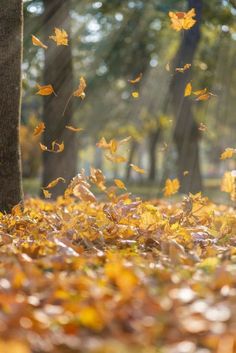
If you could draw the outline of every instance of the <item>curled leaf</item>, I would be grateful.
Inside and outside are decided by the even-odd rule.
[[[42,134],[43,133],[45,129],[45,125],[44,122],[40,122],[35,128],[33,134],[34,136],[38,136]]]
[[[71,126],[66,125],[65,128],[71,131],[76,132],[80,132],[84,130],[83,128],[78,128]]]
[[[129,80],[127,81],[133,84],[137,84],[136,83],[140,82],[140,81],[142,78],[142,73],[141,73],[134,79]]]
[[[61,144],[55,141],[53,141],[52,144],[52,148],[50,149],[46,146],[41,143],[40,142],[40,147],[42,151],[50,152],[55,153],[59,153],[63,151],[64,149],[64,143],[62,142]]]
[[[80,83],[78,88],[75,92],[74,90],[73,96],[77,97],[81,97],[79,98],[83,99],[85,98],[85,92],[84,92],[87,85],[85,80],[84,77],[81,77],[80,79]]]
[[[49,48],[41,42],[36,36],[32,35],[32,44],[35,46],[41,47],[41,48],[45,49]]]
[[[48,185],[43,188],[44,189],[49,189],[53,188],[60,182],[61,182],[65,183],[65,179],[61,177],[59,177],[49,183]]]

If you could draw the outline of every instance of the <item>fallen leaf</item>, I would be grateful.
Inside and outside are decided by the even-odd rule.
[[[141,174],[145,174],[146,173],[145,170],[133,164],[130,164],[130,167],[136,172]]]

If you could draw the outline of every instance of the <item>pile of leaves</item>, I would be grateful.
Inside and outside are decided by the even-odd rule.
[[[40,353],[44,352],[63,353],[67,352],[116,353],[124,352],[153,353],[234,353],[236,348],[236,214],[233,208],[214,204],[200,194],[185,196],[182,202],[176,204],[161,200],[145,202],[125,191],[120,195],[117,186],[106,188],[101,171],[93,169],[89,178],[82,173],[74,178],[63,196],[54,201],[31,199],[26,201],[24,211],[18,204],[9,215],[0,214],[0,338],[0,353]],[[90,183],[95,183],[107,194],[103,201],[98,201],[90,190]]]

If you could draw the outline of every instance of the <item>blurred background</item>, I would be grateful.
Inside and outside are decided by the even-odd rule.
[[[84,167],[87,174],[91,166],[102,169],[108,180],[119,178],[125,181],[130,191],[147,198],[160,196],[166,179],[178,177],[181,183],[181,192],[196,192],[202,190],[217,202],[225,199],[220,190],[220,179],[226,170],[236,169],[235,159],[220,161],[220,154],[228,147],[235,148],[236,103],[236,2],[227,0],[132,0],[103,0],[99,1],[85,0],[24,0],[25,30],[24,36],[23,95],[21,137],[25,194],[38,195],[42,184],[57,177],[67,176],[65,171],[71,170],[71,175]],[[65,142],[65,152],[46,161],[39,147],[40,137],[33,137],[34,128],[41,120],[49,120],[43,139],[45,145],[56,139]],[[133,138],[121,148],[121,154],[128,160],[124,163],[113,163],[106,159],[104,152],[95,145],[102,138],[119,140],[128,136]],[[32,45],[31,34],[35,35],[47,44],[48,34],[53,33],[54,27],[65,28],[69,35],[69,46],[60,50],[54,46],[48,51]],[[191,30],[183,32],[174,31],[170,25],[169,11],[186,11],[195,7],[197,14],[197,23]],[[197,101],[193,98],[183,98],[185,86],[190,80],[195,90],[206,88],[215,95],[206,101]],[[86,99],[73,98],[67,111],[62,117],[62,104],[78,86],[81,75],[87,80]],[[56,92],[62,93],[57,97],[47,98],[36,95],[36,84],[54,84]],[[64,123],[85,129],[80,133],[65,132],[59,127]],[[130,162],[146,170],[146,174],[138,174],[129,167]],[[192,64],[192,68],[183,73],[174,71],[176,67],[182,67],[187,63]],[[141,74],[140,82],[134,83],[128,82]],[[133,97],[132,92],[138,92],[138,97]],[[45,167],[49,173],[45,178]]]

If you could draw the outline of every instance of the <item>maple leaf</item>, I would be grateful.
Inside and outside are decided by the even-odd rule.
[[[145,174],[145,170],[133,164],[130,164],[130,167],[136,172],[141,174]]]
[[[236,149],[230,148],[226,148],[222,153],[220,157],[221,160],[223,160],[227,159],[232,158],[235,153],[236,153]]]
[[[139,82],[140,82],[140,81],[142,78],[142,73],[141,73],[134,79],[128,80],[128,82],[132,83],[130,84],[135,84]]]
[[[68,45],[68,36],[67,32],[63,29],[60,29],[56,28],[53,30],[55,31],[55,35],[48,37],[51,39],[56,42],[57,46],[63,45],[66,46]]]
[[[174,30],[179,31],[184,30],[188,30],[192,28],[195,25],[196,21],[193,17],[197,16],[194,8],[187,12],[174,12],[170,11],[169,14],[169,15],[171,22],[171,26]]]
[[[173,195],[179,191],[180,185],[179,180],[176,178],[172,180],[171,179],[167,179],[165,183],[164,194],[164,196],[169,196]]]
[[[39,40],[36,36],[32,35],[32,42],[34,46],[36,46],[40,47],[44,49],[45,49],[49,48]]]
[[[34,136],[38,136],[42,134],[43,133],[45,129],[45,125],[44,122],[40,122],[35,128],[33,134]]]
[[[185,88],[184,95],[186,97],[191,95],[192,91],[192,84],[190,83],[188,83]]]
[[[52,94],[54,94],[56,97],[56,94],[52,85],[51,84],[47,85],[44,85],[42,86],[38,84],[37,85],[38,92],[36,92],[37,95],[48,96]]]

